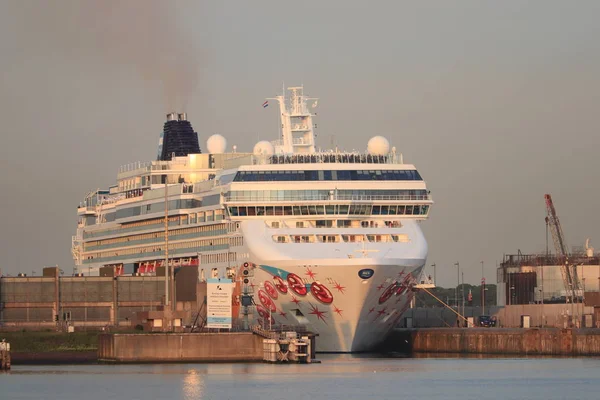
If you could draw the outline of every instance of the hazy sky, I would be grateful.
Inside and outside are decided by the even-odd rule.
[[[544,193],[552,193],[568,244],[582,246],[587,236],[600,249],[599,203],[600,141],[600,1],[303,1],[299,2],[275,1],[12,1],[0,1],[0,221],[0,266],[5,273],[40,271],[43,266],[58,264],[67,273],[72,272],[71,239],[76,227],[76,207],[89,190],[114,184],[120,164],[155,159],[158,137],[167,111],[186,111],[200,137],[202,149],[209,134],[220,133],[241,151],[249,151],[258,139],[276,139],[278,123],[275,108],[262,109],[263,98],[278,95],[283,82],[289,85],[305,84],[306,93],[319,98],[317,142],[327,148],[333,139],[341,148],[363,150],[371,135],[385,135],[404,155],[405,162],[414,163],[428,183],[436,204],[423,225],[430,249],[428,264],[437,263],[438,279],[443,286],[456,284],[455,261],[459,261],[467,282],[478,284],[483,260],[489,282],[496,283],[496,265],[505,253],[542,251],[545,247]]]

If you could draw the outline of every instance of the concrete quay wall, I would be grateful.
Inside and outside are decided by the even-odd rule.
[[[252,333],[241,332],[239,333],[170,333],[162,334],[158,333],[146,334],[100,334],[98,340],[98,360],[102,361],[130,363],[158,362],[228,362],[263,361],[263,338]]]
[[[576,356],[600,356],[600,329],[566,329],[546,328],[514,329],[492,328],[427,328],[425,329],[396,329],[388,342],[389,347],[403,343],[411,351],[417,353],[452,353],[475,354],[498,354]]]

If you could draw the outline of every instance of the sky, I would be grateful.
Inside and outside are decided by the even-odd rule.
[[[480,283],[482,262],[488,283],[496,283],[496,266],[505,254],[543,252],[545,248],[544,193],[552,194],[568,245],[582,247],[587,237],[600,250],[599,186],[600,46],[600,1],[336,1],[149,1],[3,0],[0,4],[0,222],[0,267],[5,274],[41,272],[42,267],[58,265],[67,273],[72,272],[71,237],[76,231],[76,208],[87,192],[114,184],[119,165],[155,159],[158,139],[167,111],[185,111],[199,135],[202,149],[209,135],[219,133],[240,151],[250,151],[257,141],[278,138],[277,112],[274,107],[262,108],[264,98],[279,95],[282,85],[304,85],[306,94],[319,98],[317,144],[363,151],[370,136],[384,135],[425,178],[435,203],[422,226],[429,244],[428,271],[435,262],[440,286],[455,286],[457,261],[467,283]]]

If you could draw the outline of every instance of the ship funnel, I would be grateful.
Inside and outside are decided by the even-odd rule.
[[[162,161],[168,161],[175,157],[187,156],[189,154],[201,154],[198,140],[198,136],[187,119],[186,113],[168,113],[167,120],[164,125],[161,144],[159,144],[159,150],[158,159]]]

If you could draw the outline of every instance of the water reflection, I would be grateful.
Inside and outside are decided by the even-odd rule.
[[[294,364],[195,364],[51,366],[14,366],[10,374],[0,374],[0,399],[26,399],[39,398],[69,400],[146,399],[187,399],[302,400],[309,399],[346,400],[365,399],[490,400],[505,399],[549,400],[570,398],[595,399],[600,391],[600,382],[597,378],[600,367],[600,359],[586,358],[470,358],[442,355],[438,358],[387,358],[376,355],[318,355],[323,364],[298,365]]]
[[[198,371],[194,369],[190,369],[184,377],[183,382],[183,391],[184,399],[202,399],[204,392],[204,379]]]

